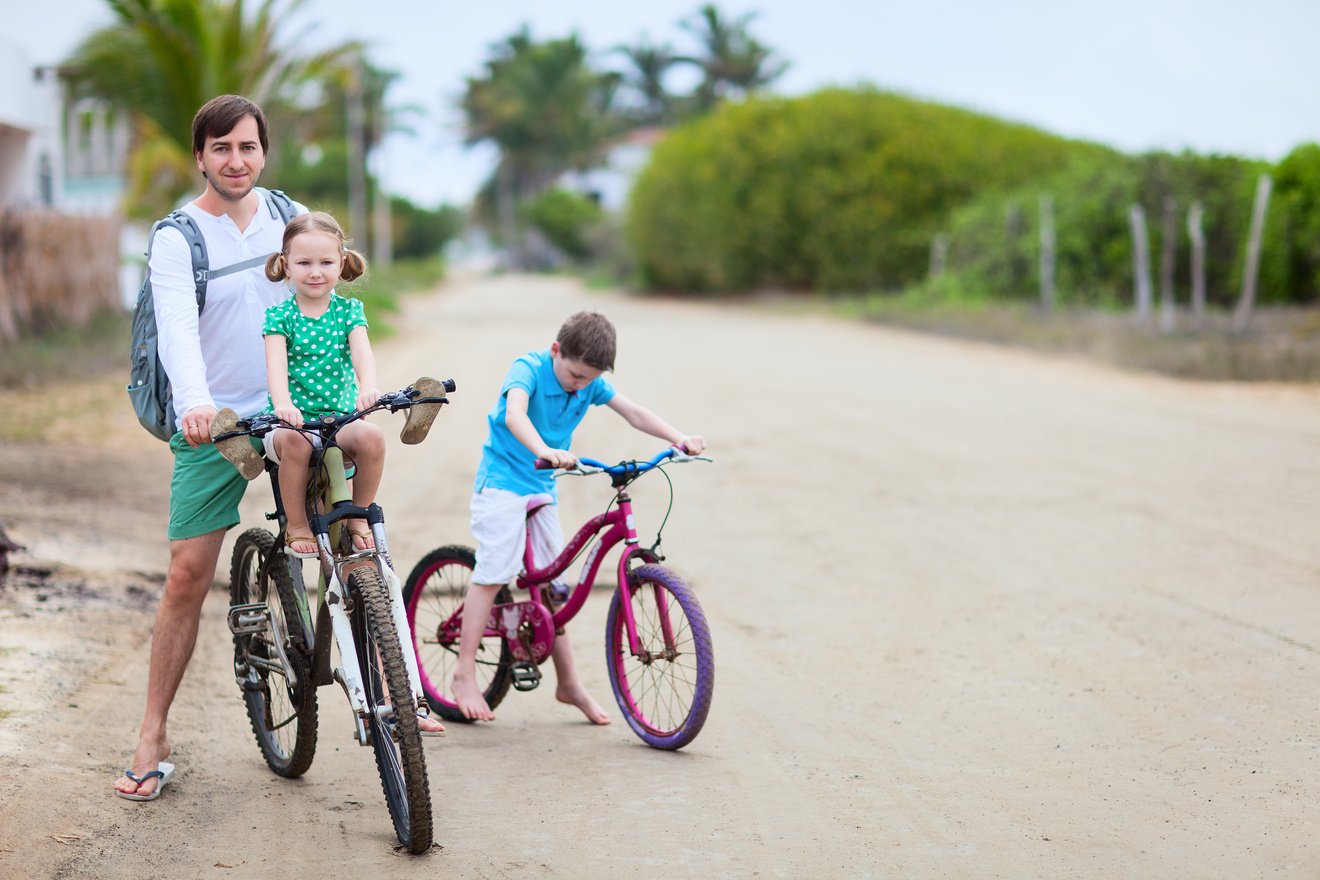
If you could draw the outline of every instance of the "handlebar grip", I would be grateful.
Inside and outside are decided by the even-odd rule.
[[[450,393],[456,391],[456,383],[452,378],[448,378],[441,381],[441,383],[446,393]]]
[[[549,461],[542,459],[536,459],[534,463],[535,469],[540,470],[552,469],[555,467]]]

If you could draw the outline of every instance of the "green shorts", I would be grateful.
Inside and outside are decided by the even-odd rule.
[[[183,438],[182,432],[176,432],[169,442],[174,458],[174,467],[171,485],[168,536],[170,540],[185,539],[232,527],[240,522],[238,507],[248,483],[235,467],[221,455],[213,444],[205,444],[193,449]]]

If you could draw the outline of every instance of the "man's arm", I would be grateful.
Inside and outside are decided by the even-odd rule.
[[[698,435],[687,435],[680,431],[649,409],[633,402],[616,392],[606,405],[625,419],[633,428],[661,439],[693,455],[700,454],[706,447],[705,439]]]
[[[206,383],[206,368],[201,349],[198,325],[199,319],[191,256],[183,236],[177,229],[166,227],[158,231],[152,245],[148,271],[152,286],[158,334],[158,354],[171,384],[176,413],[180,416],[197,407],[209,407],[214,411],[214,403]]]

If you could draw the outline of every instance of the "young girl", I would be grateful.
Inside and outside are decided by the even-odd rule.
[[[374,356],[368,339],[367,325],[361,301],[334,293],[337,280],[352,281],[366,272],[366,258],[347,247],[344,233],[334,218],[323,211],[298,215],[285,228],[282,250],[269,258],[264,272],[271,281],[288,280],[294,295],[267,310],[263,326],[269,394],[268,410],[295,427],[328,414],[343,414],[373,405],[379,397]],[[315,558],[316,550],[304,506],[312,444],[307,434],[279,428],[265,437],[266,456],[279,463],[280,490],[288,520],[285,553],[302,558]],[[336,438],[357,469],[351,486],[354,505],[365,506],[373,501],[382,476],[385,441],[382,429],[363,420],[342,427]],[[354,547],[364,549],[375,545],[363,520],[346,520]]]

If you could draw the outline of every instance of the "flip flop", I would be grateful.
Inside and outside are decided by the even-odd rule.
[[[414,445],[421,443],[426,437],[433,422],[440,410],[442,403],[415,404],[407,410],[405,423],[399,435],[403,444]],[[419,392],[419,396],[426,398],[432,397],[445,398],[446,391],[442,382],[431,377],[421,377],[412,384],[413,388]]]
[[[147,781],[154,778],[159,778],[159,782],[153,792],[147,795],[143,795],[115,790],[116,796],[128,800],[142,802],[152,801],[159,797],[164,788],[174,774],[176,768],[172,763],[161,761],[158,765],[159,769],[148,772],[139,777],[129,769],[124,770],[123,774],[140,786]]]
[[[357,537],[361,538],[366,542],[370,542],[370,546],[354,547],[355,550],[364,550],[375,549],[374,540],[374,536],[368,531],[353,529],[349,529],[348,534],[352,537]]]
[[[315,538],[308,536],[301,536],[291,535],[285,537],[285,544],[284,553],[289,556],[301,559],[317,559],[319,554],[316,551],[304,552],[295,551],[292,546],[294,542],[301,542],[316,544]]]
[[[215,442],[215,446],[222,456],[232,463],[244,478],[250,481],[261,475],[264,470],[264,458],[253,447],[247,435],[242,435]],[[224,408],[218,412],[211,422],[211,437],[237,430],[239,417],[235,411],[229,408]]]

